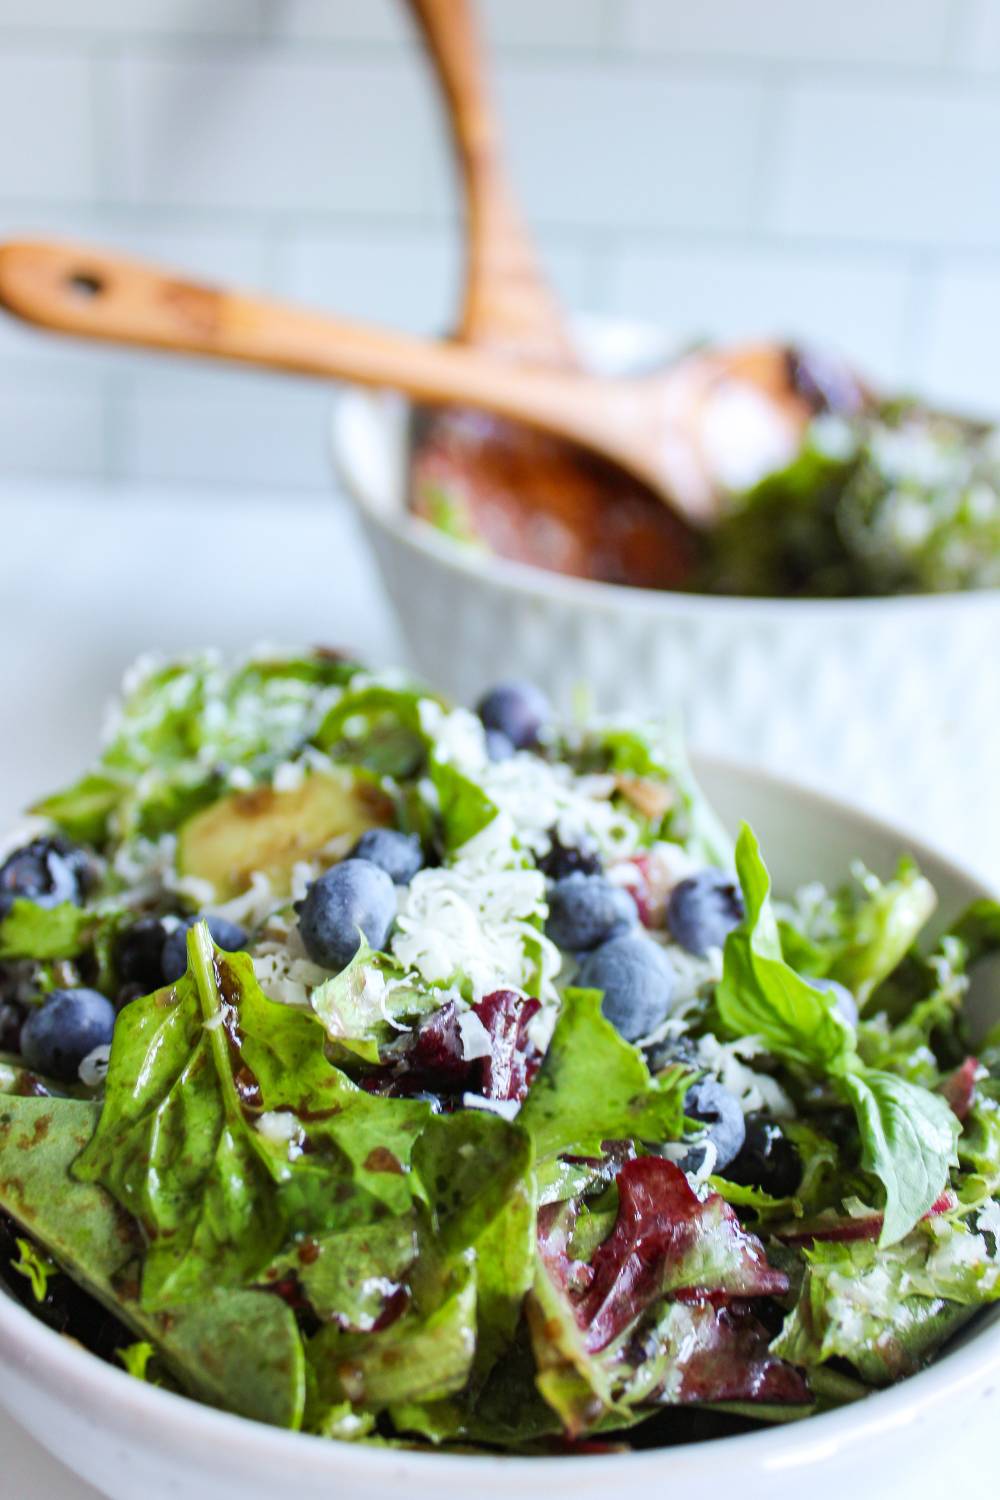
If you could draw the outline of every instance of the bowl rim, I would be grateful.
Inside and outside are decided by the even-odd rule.
[[[376,502],[358,470],[354,427],[359,413],[385,411],[385,392],[354,388],[342,390],[334,401],[330,433],[334,473],[366,523],[378,527],[387,536],[430,558],[449,571],[524,599],[544,599],[571,608],[646,616],[700,617],[708,613],[740,621],[769,616],[808,616],[810,621],[899,617],[930,612],[969,611],[1000,604],[1000,588],[841,598],[722,595],[677,592],[586,580],[493,555],[452,538],[393,502],[391,517]],[[405,398],[391,395],[393,402],[405,402]]]
[[[619,1453],[530,1457],[379,1448],[288,1431],[204,1405],[191,1398],[147,1385],[45,1325],[0,1286],[0,1356],[12,1371],[30,1369],[32,1382],[53,1389],[75,1387],[75,1405],[99,1426],[101,1412],[117,1412],[111,1432],[126,1419],[151,1433],[156,1443],[183,1451],[186,1442],[239,1446],[242,1458],[286,1462],[315,1478],[433,1480],[436,1493],[465,1500],[473,1480],[485,1496],[508,1496],[511,1479],[534,1477],[541,1469],[572,1479],[585,1495],[598,1484],[606,1486],[609,1465],[628,1466],[634,1480],[643,1468],[671,1464],[679,1478],[685,1469],[702,1473],[707,1460],[729,1463],[735,1471],[752,1461],[759,1471],[794,1470],[918,1421],[944,1398],[980,1390],[987,1375],[1000,1375],[1000,1325],[983,1329],[916,1374],[857,1403],[815,1416],[721,1439],[707,1439],[681,1446]],[[696,777],[735,776],[785,795],[827,817],[908,850],[919,863],[933,865],[976,898],[997,895],[980,874],[900,826],[807,785],[727,757],[697,753],[691,756]]]

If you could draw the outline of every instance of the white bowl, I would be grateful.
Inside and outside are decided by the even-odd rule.
[[[0,1291],[0,1403],[65,1464],[115,1500],[270,1500],[290,1494],[297,1500],[465,1500],[472,1493],[480,1500],[549,1500],[556,1494],[579,1500],[607,1500],[621,1494],[732,1494],[748,1500],[838,1500],[861,1487],[893,1494],[986,1493],[1000,1415],[1000,1306],[987,1311],[940,1361],[910,1380],[853,1407],[783,1427],[683,1448],[617,1456],[534,1459],[463,1456],[374,1449],[295,1435],[222,1414],[134,1380],[51,1331]],[[778,888],[788,891],[811,879],[838,882],[855,856],[887,875],[903,849],[911,850],[940,893],[939,924],[986,891],[974,877],[894,829],[810,792],[723,762],[701,761],[696,767],[708,796],[730,828],[746,817],[757,830]],[[1000,1015],[999,992],[981,970],[970,999],[973,1025],[983,1029]]]
[[[807,781],[891,817],[914,820],[939,844],[973,859],[982,872],[1000,867],[1000,778],[996,777],[994,747],[1000,738],[1000,666],[992,646],[1000,627],[1000,591],[862,600],[758,600],[685,595],[581,581],[485,555],[438,532],[407,510],[408,406],[398,397],[352,391],[341,396],[334,417],[334,457],[341,480],[356,504],[418,670],[459,701],[471,701],[487,680],[516,674],[536,679],[566,709],[578,684],[589,684],[601,709],[679,710],[691,744]],[[646,364],[667,349],[662,334],[616,322],[593,320],[581,324],[581,338],[596,365],[607,369]]]

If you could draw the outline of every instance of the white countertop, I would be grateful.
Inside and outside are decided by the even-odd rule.
[[[0,831],[12,824],[27,801],[73,777],[95,751],[103,711],[130,660],[145,650],[169,653],[211,643],[234,653],[262,640],[290,644],[321,643],[350,647],[374,664],[405,661],[405,649],[348,506],[335,498],[276,492],[174,491],[165,487],[105,487],[87,483],[19,484],[7,480],[0,487],[0,682],[3,775],[0,779]],[[3,1455],[3,1494],[19,1500],[94,1500],[94,1492],[72,1479],[0,1413],[0,1451]],[[983,868],[1000,883],[1000,859],[954,841],[949,853]]]

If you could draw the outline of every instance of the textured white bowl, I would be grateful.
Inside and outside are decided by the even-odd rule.
[[[995,1460],[995,1434],[1000,1415],[1000,1306],[983,1315],[945,1357],[911,1380],[848,1409],[784,1427],[684,1448],[618,1456],[534,1460],[442,1455],[365,1448],[282,1432],[217,1412],[137,1382],[47,1329],[0,1290],[0,1403],[64,1463],[114,1500],[339,1500],[465,1500],[474,1493],[478,1500],[543,1500],[613,1500],[621,1494],[735,1495],[747,1500],[841,1500],[848,1493],[924,1496],[955,1492],[986,1494]],[[759,834],[778,889],[789,891],[809,879],[840,880],[855,857],[888,874],[904,848],[913,852],[941,895],[939,923],[985,891],[975,878],[901,833],[817,795],[723,762],[702,761],[695,765],[704,787],[728,827],[748,818]],[[1000,1016],[999,976],[980,973],[971,1000],[973,1024],[982,1029]],[[7,1498],[0,1458],[0,1494]]]
[[[850,601],[757,600],[672,594],[575,580],[485,555],[450,539],[406,510],[408,405],[397,397],[352,391],[341,397],[334,418],[334,459],[344,486],[355,501],[417,668],[459,701],[471,701],[488,681],[514,674],[534,678],[565,708],[578,684],[588,683],[600,708],[681,713],[691,744],[793,776],[890,816],[916,823],[941,846],[970,855],[981,871],[1000,869],[1000,781],[995,773],[995,746],[1000,738],[1000,659],[994,648],[1000,626],[1000,592]],[[580,328],[595,365],[615,369],[648,362],[665,343],[649,329],[592,320]]]

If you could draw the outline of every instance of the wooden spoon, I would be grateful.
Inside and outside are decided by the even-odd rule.
[[[691,539],[647,487],[621,468],[555,436],[495,416],[453,407],[414,407],[411,427],[410,502],[417,514],[482,541],[495,553],[572,575],[650,587],[684,585],[696,559]],[[421,32],[446,105],[464,195],[465,290],[457,338],[520,362],[573,371],[579,366],[562,312],[547,282],[504,163],[500,128],[492,103],[486,61],[471,0],[407,0]],[[792,367],[779,358],[779,391],[786,396]]]
[[[462,181],[465,217],[465,287],[458,336],[461,341],[487,347],[527,362],[574,368],[577,362],[562,313],[546,279],[510,182],[502,151],[501,140],[473,9],[468,0],[407,0],[417,22],[443,94]]]
[[[148,347],[397,390],[420,402],[463,405],[510,418],[579,444],[614,463],[657,494],[692,528],[708,527],[718,515],[721,434],[735,411],[773,463],[793,453],[812,408],[790,381],[788,351],[768,344],[693,354],[664,370],[633,377],[604,377],[540,367],[519,367],[478,350],[388,331],[282,303],[184,280],[139,260],[71,244],[11,241],[0,247],[0,304],[19,318],[51,330],[114,343]]]

